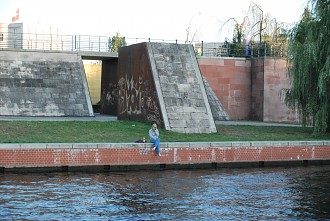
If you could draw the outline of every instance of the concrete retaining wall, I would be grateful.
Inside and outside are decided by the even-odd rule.
[[[250,120],[299,123],[299,117],[296,111],[288,108],[285,103],[285,93],[290,87],[290,80],[288,76],[285,58],[274,58],[268,57],[248,59],[242,58],[231,58],[216,57],[212,58],[199,58],[198,61],[201,71],[215,93],[224,108],[228,114],[230,120]]]
[[[184,133],[211,133],[216,132],[216,128],[203,82],[196,58],[193,50],[192,45],[163,43],[152,43],[148,42],[119,48],[118,71],[118,119],[132,120],[155,121],[167,130]]]
[[[291,85],[291,81],[288,77],[288,72],[286,63],[285,59],[264,58],[264,83],[263,116],[263,121],[289,122],[298,122],[299,118],[298,111],[291,109],[285,104],[285,100],[286,92],[290,89]]]
[[[151,169],[180,167],[186,165],[196,165],[207,164],[219,167],[238,164],[251,163],[257,166],[262,166],[273,165],[276,163],[301,163],[321,161],[330,161],[330,141],[282,141],[280,142],[203,142],[185,143],[181,142],[177,143],[172,142],[161,144],[161,152],[162,156],[157,156],[155,152],[151,148],[153,144],[121,143],[62,143],[26,144],[0,144],[0,167],[4,171],[9,170],[33,168],[58,168],[68,170],[70,167],[90,168],[99,166],[108,170],[118,167],[136,169],[140,166]]]
[[[23,116],[94,116],[93,112],[85,74],[81,57],[74,53],[39,52],[37,51],[14,51],[1,51],[0,56],[0,115]]]
[[[200,68],[201,72],[206,79],[228,114],[230,120],[248,120],[250,116],[251,108],[250,109],[251,101],[251,61],[244,58],[199,58],[198,61]]]

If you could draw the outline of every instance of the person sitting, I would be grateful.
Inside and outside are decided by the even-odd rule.
[[[157,124],[155,123],[153,123],[150,130],[149,129],[150,142],[154,144],[153,150],[155,150],[157,152],[158,156],[162,156],[160,154],[160,143],[159,132],[157,128]]]

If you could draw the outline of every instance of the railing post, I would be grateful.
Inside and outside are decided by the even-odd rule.
[[[78,49],[77,48],[77,43],[76,34],[74,37],[74,50]]]
[[[37,33],[36,35],[36,40],[35,45],[35,49],[37,49],[38,39]]]
[[[203,45],[203,41],[201,41],[201,55],[202,57],[204,53],[203,52],[204,50]]]
[[[254,53],[253,45],[251,45],[251,57],[253,57],[253,51]]]

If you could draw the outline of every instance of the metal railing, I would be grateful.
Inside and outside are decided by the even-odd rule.
[[[6,49],[10,48],[15,49],[40,50],[74,51],[110,52],[111,48],[111,41],[112,37],[104,36],[78,35],[65,35],[51,34],[23,33],[1,32],[0,35],[0,49]],[[286,50],[285,45],[281,44],[266,44],[268,43],[243,45],[244,44],[235,44],[227,42],[210,42],[197,41],[188,43],[193,45],[197,56],[212,57],[251,57],[274,56],[286,56]],[[186,44],[187,42],[179,40],[151,39],[152,38],[129,38],[125,38],[126,45],[130,45],[145,42],[161,42],[182,44]]]
[[[0,48],[14,48],[18,49],[39,50],[48,50],[71,51],[88,51],[107,52],[109,47],[108,46],[108,41],[109,37],[101,36],[79,35],[65,35],[47,34],[25,33],[0,33]]]
[[[247,44],[235,44],[227,42],[219,43],[221,42],[211,42],[213,43],[208,42],[204,43],[203,41],[195,44],[195,51],[198,56],[213,57],[262,57],[266,56],[275,57],[282,57],[286,56],[287,52],[286,45],[281,43],[277,43],[271,44],[267,43]]]

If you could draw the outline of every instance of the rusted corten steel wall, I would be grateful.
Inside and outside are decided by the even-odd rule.
[[[102,114],[115,115],[116,117],[118,108],[117,101],[118,103],[117,86],[118,79],[117,72],[118,60],[116,59],[112,59],[110,60],[103,60],[102,63],[101,85],[101,104],[100,113]]]
[[[119,120],[140,120],[144,121],[155,122],[162,127],[164,126],[159,102],[151,69],[151,66],[147,49],[147,43],[139,43],[141,44],[132,45],[128,47],[123,47],[119,49],[118,70],[118,80],[117,84],[118,102],[118,109],[117,115]]]

